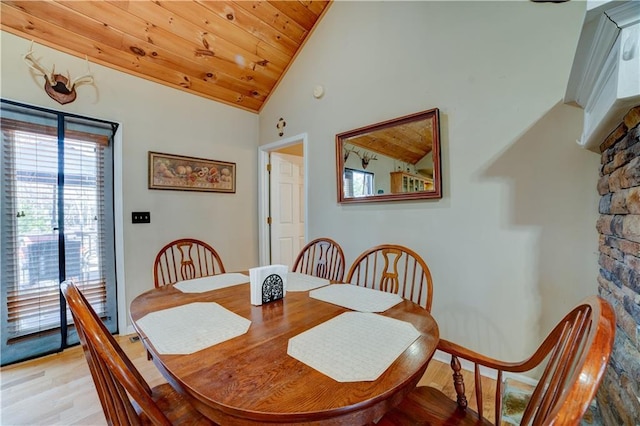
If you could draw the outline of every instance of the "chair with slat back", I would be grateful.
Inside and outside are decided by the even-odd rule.
[[[584,300],[561,320],[531,357],[521,362],[504,362],[487,357],[443,339],[439,341],[438,349],[452,355],[451,364],[457,402],[437,389],[426,386],[417,387],[400,404],[381,419],[377,426],[404,425],[491,425],[483,414],[481,366],[497,372],[494,416],[496,425],[500,425],[502,410],[503,372],[520,373],[529,371],[539,366],[544,367],[542,375],[527,404],[522,416],[520,425],[578,425],[593,399],[602,380],[613,346],[615,331],[615,314],[610,304],[599,296],[591,296]],[[474,363],[475,404],[479,408],[477,412],[469,408],[462,376],[460,358]]]
[[[384,244],[372,248],[362,253],[353,263],[344,282],[397,294],[405,299],[411,300],[429,311],[431,308],[433,287],[431,273],[425,261],[414,251],[404,246],[391,244]]]
[[[208,244],[200,240],[189,238],[175,240],[169,243],[160,250],[155,259],[153,269],[155,287],[159,287],[180,281],[214,275],[226,272],[225,271],[221,258],[215,250]]]
[[[82,294],[72,282],[66,281],[59,285],[72,315],[108,425],[170,425],[175,424],[210,425],[214,424],[199,413],[177,392],[167,383],[150,388],[144,379],[110,333]]]
[[[344,277],[345,267],[345,259],[342,249],[338,243],[331,239],[327,238],[318,238],[305,245],[296,258],[292,271],[327,279],[335,281],[342,281]]]

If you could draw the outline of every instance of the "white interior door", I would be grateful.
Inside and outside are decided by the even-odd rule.
[[[270,190],[271,222],[271,263],[287,265],[290,270],[297,255],[304,243],[304,176],[303,157],[272,152],[271,157]]]

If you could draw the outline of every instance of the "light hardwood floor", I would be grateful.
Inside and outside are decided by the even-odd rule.
[[[74,425],[101,426],[107,424],[81,348],[77,346],[58,354],[51,355],[38,359],[4,367],[0,371],[0,424],[4,426],[25,425]],[[165,381],[151,361],[147,360],[146,352],[141,343],[129,341],[131,336],[116,336],[117,340],[151,386],[159,385]],[[450,367],[446,364],[433,360],[419,384],[434,386],[451,395],[454,393]],[[483,404],[490,421],[492,417],[495,388],[495,381],[488,379],[483,384]],[[465,382],[469,384],[473,383],[471,373],[465,372]],[[468,396],[472,395],[473,389],[468,389]],[[475,403],[469,400],[470,406],[475,407]]]

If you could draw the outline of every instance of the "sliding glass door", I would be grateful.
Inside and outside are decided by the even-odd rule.
[[[116,126],[109,123],[2,101],[1,196],[0,206],[2,303],[2,345],[0,355],[2,365],[57,351],[77,342],[72,320],[59,289],[59,282],[73,280],[111,331],[116,332],[115,261],[113,221],[112,139]]]

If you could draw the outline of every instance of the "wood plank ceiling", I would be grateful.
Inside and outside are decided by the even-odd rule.
[[[426,119],[380,129],[349,138],[345,140],[346,143],[408,163],[414,165],[424,158],[433,148],[433,123],[431,119]]]
[[[331,1],[304,0],[294,1],[163,1],[141,0],[119,1],[1,1],[0,8],[0,29],[35,42],[34,57],[49,68],[53,67],[37,52],[37,43],[68,53],[117,70],[253,112],[258,112],[282,78],[306,40],[329,6]]]

